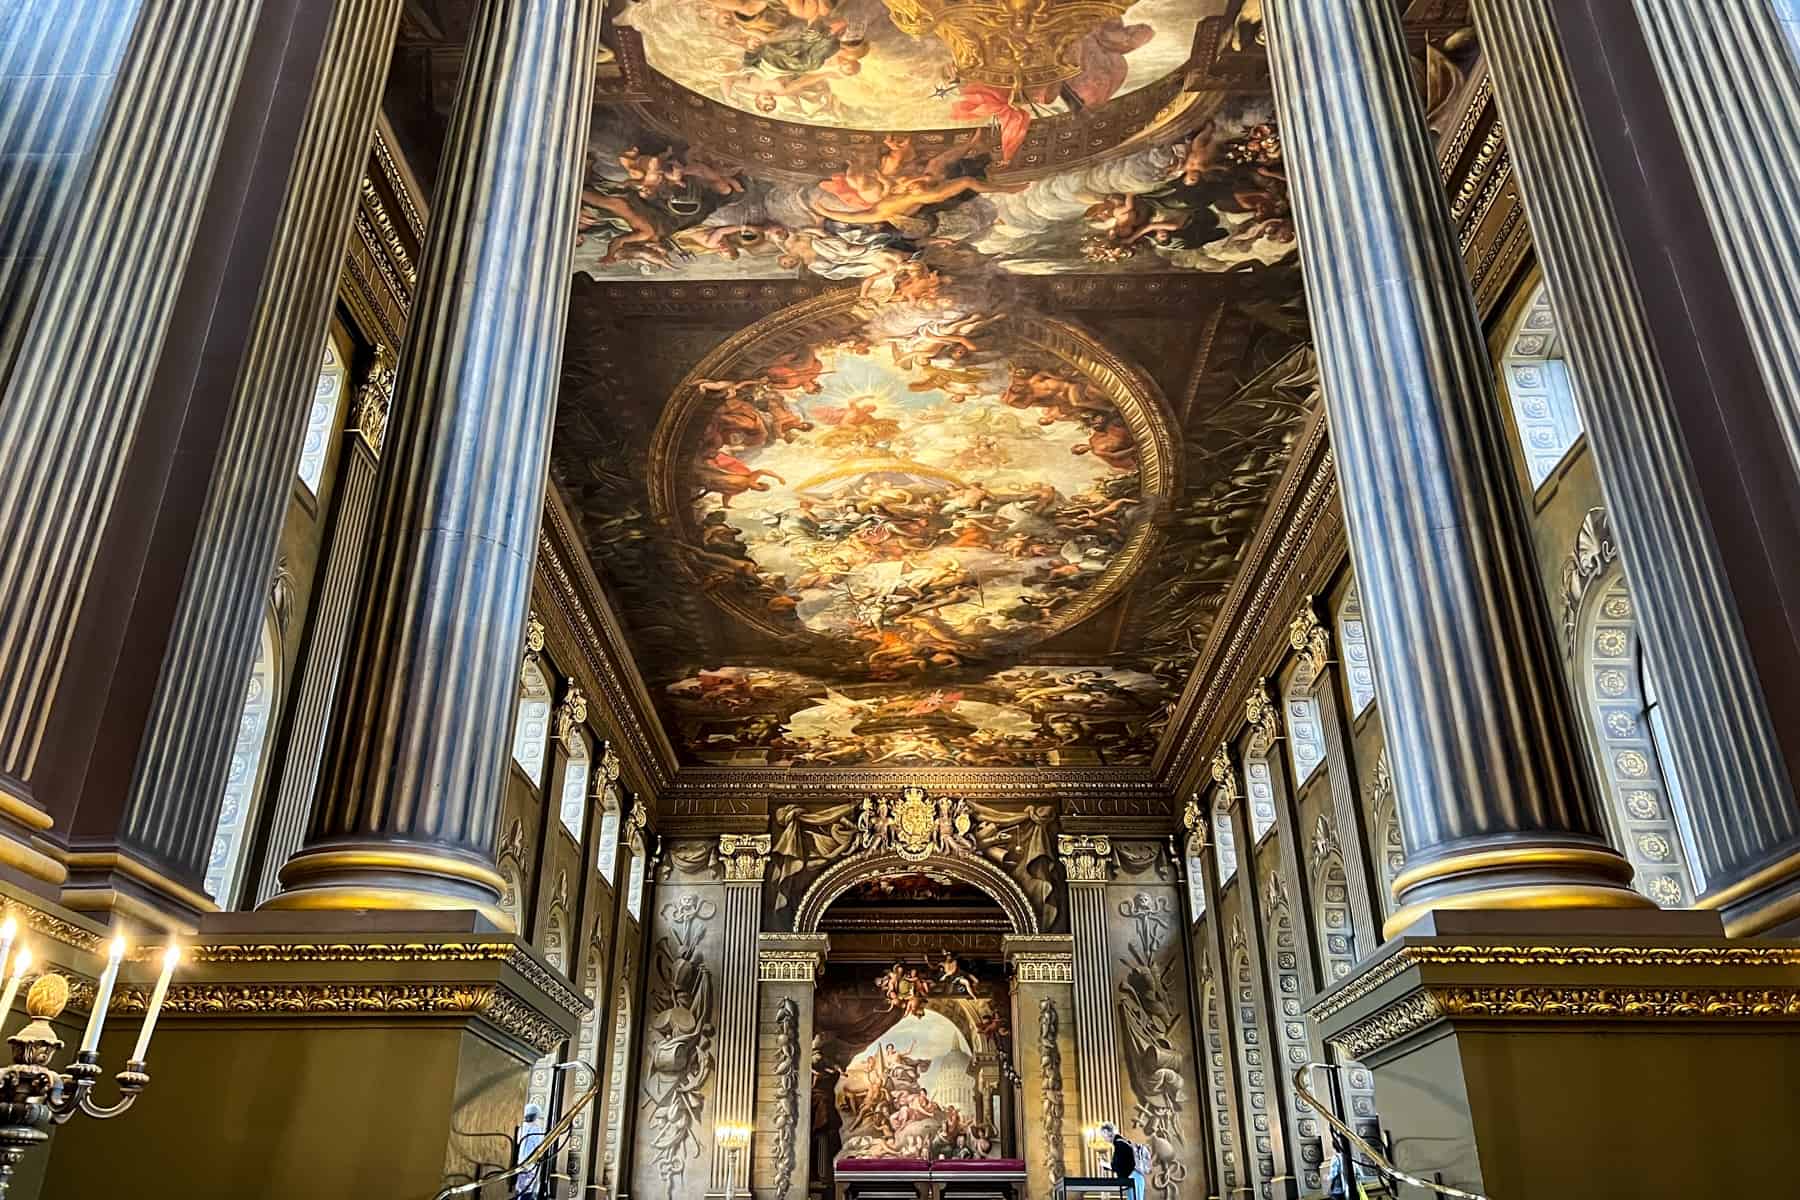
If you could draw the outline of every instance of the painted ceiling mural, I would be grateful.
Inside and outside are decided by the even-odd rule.
[[[680,769],[792,768],[1113,767],[1152,772],[1173,714],[1316,404],[1288,183],[1254,0],[610,0],[582,196],[552,473]],[[441,153],[471,0],[408,0],[385,108],[415,169],[428,180]],[[1419,78],[1436,130],[1456,121],[1473,51],[1461,0],[1408,0]]]
[[[617,96],[595,108],[553,469],[673,746],[690,767],[1148,766],[1311,399],[1294,232],[1261,53],[1234,0],[1155,0],[1007,7],[1013,28],[968,22],[985,5],[920,0],[640,0],[617,11],[608,36],[625,63]]]

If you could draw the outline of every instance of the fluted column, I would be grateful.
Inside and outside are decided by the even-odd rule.
[[[719,856],[725,876],[719,1019],[714,1124],[753,1128],[757,1056],[758,981],[760,977],[759,942],[763,884],[771,848],[770,834],[743,835],[726,833],[719,836]],[[736,1190],[749,1192],[753,1145],[734,1150],[712,1137],[711,1191],[723,1192],[729,1180]]]
[[[599,5],[593,0],[483,0],[472,17],[470,41],[447,138],[417,293],[398,367],[391,438],[377,489],[369,565],[307,845],[281,871],[286,890],[268,904],[296,908],[478,908],[503,921],[494,853],[520,650],[537,541],[565,323],[576,209],[590,112]]]
[[[1691,167],[1700,183],[1700,195],[1769,392],[1775,404],[1791,462],[1800,471],[1800,292],[1794,285],[1800,277],[1800,72],[1770,0],[1632,0]]]
[[[53,824],[38,795],[40,762],[64,681],[76,619],[95,570],[100,545],[175,303],[259,15],[259,3],[224,0],[166,0],[132,14],[109,13],[78,21],[33,4],[34,28],[15,31],[10,50],[22,54],[41,37],[83,47],[77,25],[97,35],[109,19],[135,19],[79,195],[48,199],[36,219],[51,221],[67,206],[39,265],[12,263],[7,273],[8,307],[0,339],[7,352],[0,381],[0,554],[0,864],[53,883],[63,879],[64,867],[26,845],[29,835]],[[51,105],[48,95],[8,88],[0,129],[74,117],[79,101]],[[21,212],[4,240],[14,254],[32,219]]]
[[[1695,864],[1711,889],[1727,885],[1770,856],[1800,852],[1800,813],[1730,581],[1683,436],[1669,380],[1660,363],[1629,256],[1573,87],[1551,0],[1479,0],[1474,9],[1533,223],[1534,239],[1555,303],[1576,380],[1578,400],[1658,683],[1675,775],[1693,823]],[[1715,11],[1726,18],[1733,6],[1722,0]],[[1733,470],[1728,459],[1712,469]]]
[[[1490,366],[1411,73],[1398,6],[1322,0],[1264,0],[1266,31],[1342,498],[1378,674],[1377,683],[1406,835],[1409,867],[1394,884],[1402,906],[1385,926],[1390,936],[1435,907],[1643,907],[1649,902],[1629,889],[1630,865],[1606,843],[1545,609],[1537,596],[1526,519],[1511,475]]]
[[[1127,1116],[1120,1112],[1119,1059],[1111,993],[1111,957],[1107,935],[1106,890],[1112,863],[1112,845],[1107,836],[1060,834],[1057,849],[1063,863],[1070,896],[1071,929],[1073,936],[1075,1021],[1081,1115],[1084,1129],[1110,1122],[1123,1128]]]
[[[253,901],[260,905],[280,890],[279,871],[302,845],[319,780],[327,726],[339,684],[367,546],[367,529],[393,380],[393,372],[379,353],[356,397],[355,428],[345,433],[333,504],[334,512],[298,685],[293,700],[294,713],[280,770],[273,775],[276,791],[270,801],[269,829]]]

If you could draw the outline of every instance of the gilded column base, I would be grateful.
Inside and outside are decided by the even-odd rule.
[[[60,885],[66,877],[66,869],[56,857],[35,843],[35,836],[49,830],[55,820],[36,804],[26,784],[0,772],[0,873],[10,873],[23,882],[35,881],[51,885]]]
[[[304,849],[288,861],[279,874],[284,890],[264,901],[263,909],[330,911],[359,910],[414,911],[474,910],[501,930],[512,932],[515,922],[498,904],[507,884],[493,866],[436,848],[384,843],[363,846],[336,844]]]
[[[1314,1003],[1309,1014],[1326,1040],[1373,1070],[1377,1111],[1403,1171],[1498,1199],[1531,1196],[1679,1197],[1781,1194],[1791,1191],[1791,1165],[1770,1149],[1786,1142],[1800,1109],[1800,943],[1727,941],[1715,915],[1701,912],[1470,912],[1436,912]]]
[[[219,908],[210,897],[127,854],[114,850],[69,851],[64,857],[68,875],[60,892],[63,905],[108,923],[115,914],[128,926],[188,934],[196,931],[202,916]]]
[[[1771,933],[1800,936],[1800,852],[1794,852],[1734,883],[1714,890],[1696,900],[1696,907],[1720,912],[1728,936],[1747,937]]]
[[[1383,938],[1396,937],[1434,911],[1585,909],[1654,909],[1654,903],[1630,887],[1633,870],[1628,860],[1610,848],[1567,844],[1527,844],[1465,850],[1411,866],[1394,878],[1393,889],[1401,904],[1383,925]]]

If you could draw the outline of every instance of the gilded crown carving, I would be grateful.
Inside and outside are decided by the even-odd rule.
[[[892,852],[909,861],[921,861],[935,854],[973,855],[977,848],[973,832],[973,816],[966,800],[948,796],[930,797],[923,787],[907,786],[893,802],[885,797],[865,797],[858,809],[857,849],[864,852]]]

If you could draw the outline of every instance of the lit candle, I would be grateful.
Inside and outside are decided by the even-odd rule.
[[[0,1023],[9,1014],[14,1003],[24,975],[31,962],[31,955],[28,949],[21,948],[18,953],[14,962],[13,969],[0,996]]]
[[[80,1053],[97,1052],[98,1044],[126,946],[124,936],[115,936],[110,949],[107,965],[98,981],[93,1008],[79,1049]]]
[[[147,1061],[146,1054],[156,1022],[165,1002],[173,973],[181,955],[180,947],[172,942],[165,951],[163,958],[163,968],[153,991],[138,1041],[129,1061],[139,1063]]]
[[[9,914],[4,922],[0,924],[0,971],[4,970],[7,957],[14,943],[17,932],[17,920]]]

